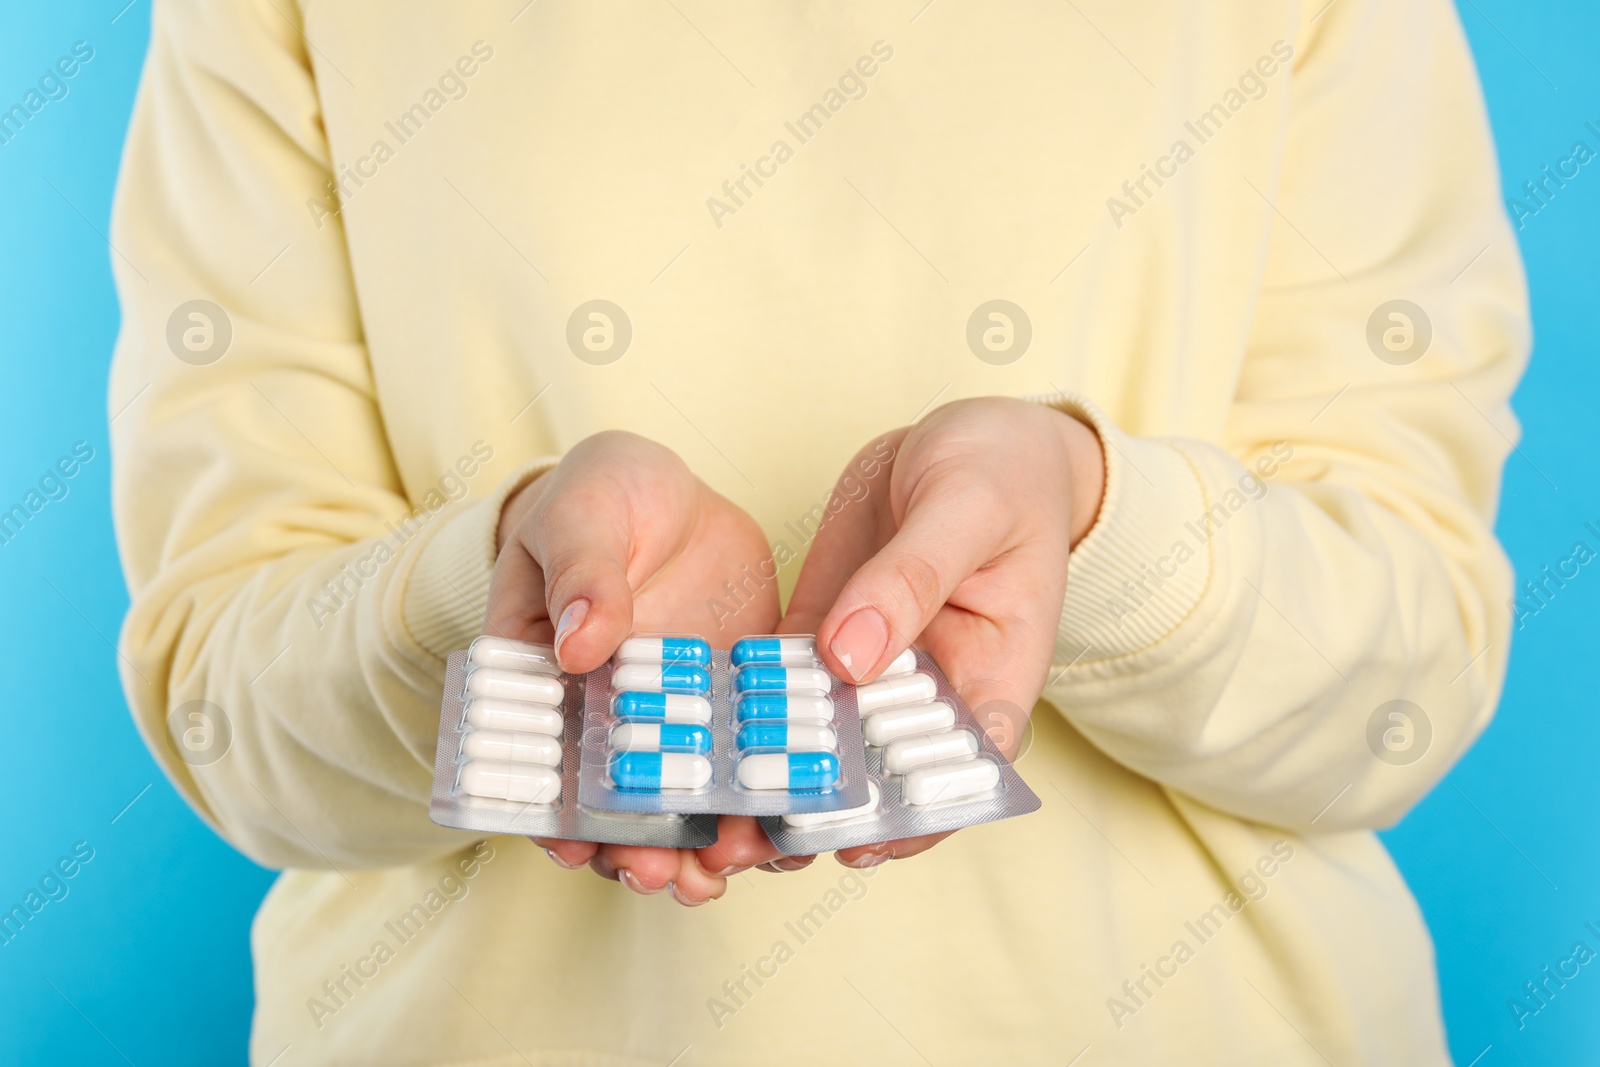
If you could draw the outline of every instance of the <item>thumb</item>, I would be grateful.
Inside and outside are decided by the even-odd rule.
[[[994,555],[990,524],[974,521],[961,493],[933,493],[910,503],[899,531],[846,582],[842,592],[818,630],[818,646],[830,668],[857,683],[871,680],[918,637],[959,585]]]
[[[633,590],[627,576],[631,530],[626,507],[607,494],[566,492],[554,495],[530,516],[531,533],[523,543],[542,576],[544,603],[555,628],[554,643],[560,667],[571,673],[583,673],[597,668],[613,653],[633,627]]]

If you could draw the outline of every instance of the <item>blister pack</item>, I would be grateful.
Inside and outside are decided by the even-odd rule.
[[[716,841],[715,815],[671,813],[633,814],[587,809],[578,803],[586,678],[562,674],[552,647],[483,636],[448,658],[429,816],[440,825],[490,833],[667,847],[699,848]]]
[[[858,806],[830,812],[796,812],[762,817],[759,822],[775,846],[788,855],[805,855],[948,831],[1030,813],[1042,803],[1003,756],[929,655],[918,650],[907,650],[874,682],[844,688],[840,704],[848,704],[859,713],[871,795]]]
[[[729,653],[713,652],[706,640],[691,635],[635,634],[626,639],[611,662],[586,676],[586,714],[578,788],[579,803],[586,808],[636,814],[731,814],[758,815],[814,814],[862,806],[870,793],[860,726],[850,686],[840,684],[815,657],[814,643],[785,655],[787,637],[745,638]]]

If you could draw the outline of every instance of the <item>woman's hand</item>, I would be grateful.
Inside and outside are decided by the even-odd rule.
[[[604,432],[581,441],[556,467],[515,494],[503,508],[498,533],[499,551],[489,594],[486,631],[515,639],[554,643],[562,668],[573,675],[601,666],[634,630],[706,634],[716,629],[719,646],[751,633],[771,633],[778,620],[776,585],[762,589],[734,616],[714,620],[707,602],[746,566],[753,567],[771,555],[761,529],[746,513],[705,485],[669,449],[627,432]],[[716,872],[733,865],[716,859],[716,845],[701,851],[538,839],[554,861],[571,869],[583,864],[644,894],[669,888],[681,904],[699,904],[722,895],[727,879]]]
[[[1052,660],[1065,589],[1069,550],[1088,532],[1097,517],[1104,482],[1104,460],[1098,436],[1081,421],[1051,408],[1010,398],[982,398],[945,404],[914,427],[897,429],[864,447],[839,480],[839,497],[851,501],[824,523],[807,557],[782,627],[787,632],[814,632],[829,669],[856,682],[871,681],[913,641],[932,655],[1008,758],[1015,752]],[[921,852],[947,834],[844,849],[837,856],[847,866],[865,866]]]

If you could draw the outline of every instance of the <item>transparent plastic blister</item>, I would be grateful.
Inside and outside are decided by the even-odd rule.
[[[859,806],[868,799],[866,763],[851,687],[841,685],[815,660],[814,645],[806,658],[791,654],[790,661],[735,663],[762,642],[795,642],[792,638],[755,638],[736,643],[732,652],[713,652],[705,641],[688,635],[634,634],[625,641],[612,661],[586,677],[586,716],[578,796],[585,808],[636,813],[775,815],[824,812]]]
[[[859,708],[870,795],[859,805],[828,813],[793,813],[761,817],[760,823],[775,846],[789,855],[804,855],[948,831],[1029,813],[1040,808],[1040,801],[1007,761],[930,657],[919,649],[897,660],[880,678],[861,686],[846,686],[834,695],[847,694],[851,704]]]
[[[631,816],[584,809],[577,801],[584,712],[585,679],[566,676],[558,668],[552,648],[486,636],[448,657],[429,816],[440,825],[481,832],[668,847],[702,847],[716,840],[715,816],[671,814]]]

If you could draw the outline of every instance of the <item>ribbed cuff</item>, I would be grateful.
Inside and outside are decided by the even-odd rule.
[[[416,644],[441,659],[467,644],[482,631],[492,571],[495,563],[497,530],[503,505],[514,493],[556,465],[559,459],[547,457],[526,465],[499,486],[491,496],[468,505],[428,532],[407,579],[401,607],[407,630]]]
[[[1207,540],[1194,532],[1194,523],[1205,515],[1205,497],[1199,478],[1182,451],[1158,439],[1130,436],[1113,423],[1096,405],[1079,395],[1052,397],[1050,405],[1089,424],[1100,437],[1105,453],[1106,474],[1101,509],[1095,524],[1070,554],[1066,597],[1058,631],[1057,662],[1112,659],[1150,648],[1172,632],[1201,601],[1211,569]]]

